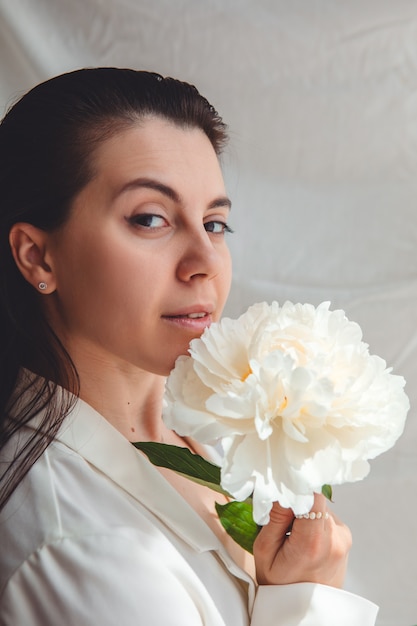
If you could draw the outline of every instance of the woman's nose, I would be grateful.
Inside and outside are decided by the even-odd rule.
[[[222,269],[224,255],[222,255],[221,250],[224,244],[213,242],[208,232],[203,230],[204,232],[188,234],[179,245],[181,254],[177,269],[177,275],[180,280],[184,281],[188,281],[196,277],[204,277],[210,280],[216,276]]]

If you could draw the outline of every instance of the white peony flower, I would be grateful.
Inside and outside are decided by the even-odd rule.
[[[221,471],[221,486],[240,502],[253,494],[253,519],[259,524],[267,524],[273,501],[292,508],[295,514],[303,514],[312,508],[314,492],[320,492],[323,485],[357,481],[365,477],[369,470],[368,461],[393,446],[403,430],[409,402],[403,389],[405,382],[402,377],[391,374],[382,358],[370,354],[357,324],[348,320],[342,310],[330,311],[328,302],[315,308],[311,304],[255,304],[236,320],[226,318],[206,329],[201,338],[190,342],[190,356],[180,356],[167,381],[165,420],[168,426],[203,443],[212,443],[220,439],[225,453]]]

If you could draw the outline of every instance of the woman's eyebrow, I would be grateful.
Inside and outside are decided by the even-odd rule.
[[[150,189],[157,191],[164,195],[176,203],[181,203],[181,196],[171,187],[154,179],[146,178],[139,178],[128,182],[115,192],[115,198],[124,193],[133,190],[141,188]],[[232,204],[230,199],[226,196],[222,196],[210,202],[208,208],[211,209],[225,207],[231,209]]]
[[[211,209],[217,208],[221,208],[225,207],[231,210],[232,206],[231,200],[226,196],[223,196],[216,199],[209,203],[208,208]]]
[[[174,189],[169,186],[162,183],[156,180],[147,178],[139,178],[130,181],[117,190],[114,197],[117,197],[125,192],[140,188],[145,188],[154,190],[159,192],[175,202],[180,202],[180,197]]]

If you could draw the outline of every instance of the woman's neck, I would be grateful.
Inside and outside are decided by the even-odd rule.
[[[165,378],[148,372],[136,369],[128,373],[117,367],[103,366],[99,368],[84,368],[78,364],[77,368],[80,378],[80,397],[102,415],[130,441],[161,441],[162,433],[165,429],[161,419],[163,394],[165,382]]]

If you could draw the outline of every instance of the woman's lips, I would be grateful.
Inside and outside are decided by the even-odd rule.
[[[212,314],[205,311],[201,311],[197,312],[193,312],[171,315],[165,315],[161,317],[166,321],[184,329],[187,329],[197,331],[202,331],[212,323]]]

